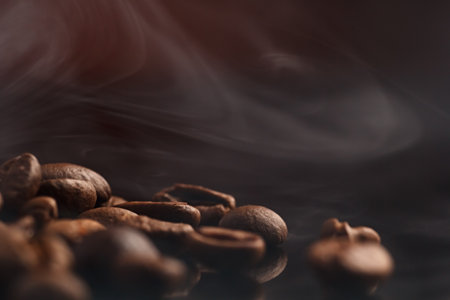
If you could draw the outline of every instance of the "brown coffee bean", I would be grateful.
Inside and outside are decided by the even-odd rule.
[[[159,296],[174,291],[179,286],[185,284],[187,277],[187,268],[182,262],[172,258],[162,256],[157,259],[152,259],[145,255],[135,255],[133,256],[122,256],[118,259],[113,271],[116,281],[121,288],[123,294],[139,299],[153,295],[156,299],[160,299]]]
[[[40,196],[42,197],[37,197],[33,198],[24,204],[21,210],[21,214],[25,216],[29,215],[33,217],[38,225],[36,226],[40,227],[54,219],[58,218],[58,209],[57,204],[55,199],[50,197],[44,196]]]
[[[287,255],[281,248],[275,247],[268,250],[261,261],[255,266],[247,270],[246,273],[249,277],[262,284],[271,280],[277,277],[283,272],[287,265],[288,259]]]
[[[235,207],[235,200],[233,196],[216,191],[200,186],[188,184],[183,184],[179,183],[164,189],[159,192],[153,196],[152,200],[154,201],[165,202],[169,201],[174,202],[185,202],[193,206],[200,206],[198,205],[208,206],[220,204],[224,205],[226,207],[230,207],[231,209]]]
[[[89,288],[87,286],[83,281],[74,275],[67,272],[37,272],[29,275],[17,282],[13,288],[9,299],[12,300],[87,300],[91,299]]]
[[[54,179],[42,181],[38,194],[50,196],[56,199],[59,205],[61,212],[65,212],[67,214],[77,214],[94,207],[97,199],[96,191],[93,185],[87,181],[71,179]]]
[[[248,205],[246,206],[242,206],[235,209],[226,214],[219,223],[219,226],[227,228],[244,230],[256,233],[262,236],[268,245],[277,245],[282,243],[286,240],[288,231],[284,220],[277,214],[273,211],[263,206]]]
[[[85,167],[73,164],[67,163],[56,163],[52,164],[46,164],[42,165],[42,180],[61,179],[71,179],[87,181],[91,183],[94,187],[96,191],[98,206],[102,203],[107,201],[111,196],[111,189],[108,183],[102,176],[95,172]]]
[[[74,263],[74,256],[67,243],[63,241],[60,237],[53,235],[41,235],[30,242],[38,256],[40,270],[53,271],[61,271],[70,270]]]
[[[393,262],[392,258],[386,249],[378,243],[355,243],[350,241],[346,238],[335,238],[318,241],[309,248],[308,257],[309,262],[325,285],[334,289],[354,289],[369,292],[374,290],[378,283],[386,279],[393,272]]]
[[[129,202],[117,205],[115,207],[123,208],[134,212],[140,215],[144,215],[155,219],[172,222],[185,223],[189,224],[195,227],[199,225],[200,221],[200,212],[195,208],[191,206],[184,202],[154,202],[147,201],[143,202]]]
[[[25,202],[35,196],[39,188],[41,177],[41,167],[36,157],[29,153],[25,153],[7,161],[0,166],[0,192],[2,193],[5,206],[5,208],[10,209],[17,212]]]
[[[149,239],[142,233],[135,229],[127,227],[117,227],[94,233],[87,237],[79,244],[75,248],[75,252],[77,264],[77,268],[80,273],[84,275],[90,282],[100,280],[104,282],[111,280],[110,276],[113,268],[119,258],[123,256],[129,257],[144,256],[151,260],[158,260],[160,257],[160,253]]]
[[[72,246],[80,242],[87,236],[95,232],[107,229],[101,224],[93,220],[85,219],[72,220],[66,219],[62,219],[48,223],[43,229],[42,234],[47,235],[56,235],[62,238]]]
[[[27,215],[17,220],[9,225],[10,228],[20,231],[24,236],[28,239],[32,238],[36,234],[39,229],[39,228],[38,224],[36,220],[33,216]]]
[[[112,195],[106,202],[100,204],[99,206],[102,207],[110,207],[125,203],[129,202],[128,201],[121,197]]]
[[[376,231],[371,228],[362,226],[353,228],[346,222],[339,222],[339,220],[335,218],[332,218],[325,221],[322,226],[321,233],[321,237],[322,239],[334,237],[346,237],[349,241],[358,242],[373,242],[380,243],[381,239],[379,235]]]
[[[201,227],[196,231],[190,233],[187,240],[188,251],[198,260],[208,266],[215,268],[225,269],[236,268],[242,268],[247,266],[254,265],[260,261],[264,254],[265,250],[265,244],[263,240],[260,236],[250,232],[214,227]]]
[[[219,205],[206,206],[202,205],[203,206],[195,206],[195,209],[196,208],[200,211],[201,217],[200,225],[207,226],[217,226],[224,215],[228,213],[231,209],[221,204],[217,204]]]
[[[1,193],[0,194],[0,211],[2,209],[3,205],[3,197]]]
[[[173,239],[178,240],[183,239],[188,233],[193,231],[192,225],[181,223],[174,223],[162,221],[150,218],[146,216],[140,216],[135,213],[125,209],[116,207],[100,207],[83,212],[79,217],[81,218],[92,219],[101,223],[107,227],[116,226],[128,226],[142,231],[147,235],[152,238]]]
[[[27,239],[22,232],[0,222],[0,291],[3,291],[3,288],[9,285],[12,281],[33,269],[37,266],[38,262],[37,256],[33,249],[28,242]]]

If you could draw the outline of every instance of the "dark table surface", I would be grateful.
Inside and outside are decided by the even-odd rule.
[[[54,2],[4,1],[0,5],[0,160],[25,152],[33,152],[42,163],[65,161],[81,164],[98,171],[107,178],[116,194],[131,200],[147,200],[158,190],[175,182],[199,184],[235,195],[238,204],[261,204],[276,211],[286,220],[290,233],[284,247],[289,259],[286,269],[280,276],[263,285],[257,296],[267,299],[321,299],[321,289],[305,261],[305,249],[316,239],[322,222],[329,217],[337,217],[352,224],[371,226],[380,233],[384,245],[393,255],[396,265],[395,273],[375,294],[374,299],[450,299],[450,192],[449,85],[450,74],[449,5],[445,1],[402,3],[368,1],[339,4],[322,1],[313,4],[287,0],[271,3],[248,1],[238,3],[199,1],[136,1],[128,3],[116,1],[94,1],[79,5],[76,1]],[[214,290],[201,297],[215,299]]]

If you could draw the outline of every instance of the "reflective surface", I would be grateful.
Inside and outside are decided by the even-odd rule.
[[[1,161],[25,151],[33,152],[43,162],[69,161],[92,168],[105,176],[116,194],[131,200],[149,200],[153,193],[175,182],[199,184],[234,195],[238,204],[256,204],[269,206],[286,220],[290,233],[284,248],[288,256],[287,268],[277,278],[262,284],[206,273],[187,299],[209,299],[218,295],[246,299],[322,299],[324,294],[305,261],[306,247],[318,237],[321,223],[330,217],[372,227],[380,233],[384,245],[391,251],[396,263],[395,275],[377,291],[373,299],[447,299],[450,295],[450,209],[448,179],[450,174],[448,80],[449,76],[448,3],[411,3],[404,5],[371,1],[341,5],[320,1],[314,5],[296,1],[268,4],[246,0],[240,5],[205,1],[136,1],[131,3],[99,1],[81,4],[76,1],[55,2],[3,1],[0,5],[0,156]]]

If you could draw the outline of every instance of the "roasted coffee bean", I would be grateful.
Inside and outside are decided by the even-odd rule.
[[[201,227],[196,231],[190,233],[187,240],[188,250],[194,257],[202,263],[213,268],[224,269],[237,268],[237,269],[256,264],[260,261],[264,254],[265,250],[265,245],[264,241],[260,236],[250,232],[214,227]]]
[[[33,217],[38,225],[40,227],[54,219],[58,218],[58,209],[57,204],[55,199],[51,197],[42,196],[40,197],[36,197],[32,199],[25,203],[21,210],[21,215],[29,215]]]
[[[153,196],[152,200],[154,201],[165,202],[169,201],[174,202],[185,202],[193,206],[208,206],[220,204],[224,205],[226,207],[235,208],[235,200],[233,196],[229,195],[216,191],[200,186],[188,184],[181,184],[179,183],[164,189],[159,192]]]
[[[272,245],[277,245],[282,243],[286,240],[288,231],[284,220],[277,214],[273,211],[263,206],[247,205],[235,209],[226,214],[219,223],[219,226],[227,228],[244,230],[256,233],[263,237],[267,244]]]
[[[42,180],[61,179],[70,179],[81,180],[89,182],[93,185],[96,191],[97,197],[97,205],[107,201],[111,196],[111,189],[108,183],[102,176],[95,172],[89,169],[82,166],[77,165],[68,163],[56,163],[52,164],[46,164],[42,165]]]
[[[260,283],[264,283],[269,281],[279,276],[283,272],[287,265],[288,259],[286,253],[280,248],[276,247],[268,249],[262,260],[255,266],[248,269],[246,273],[249,277]]]
[[[0,191],[3,196],[4,204],[6,209],[10,209],[14,211],[18,211],[24,203],[36,195],[37,191],[38,191],[41,179],[41,167],[36,157],[29,153],[25,153],[7,161],[0,166]]]
[[[29,275],[17,282],[14,286],[9,299],[12,300],[87,300],[91,299],[89,288],[87,286],[83,281],[74,275],[67,272],[37,272]]]
[[[125,203],[129,202],[128,201],[121,197],[112,195],[106,202],[100,204],[99,206],[102,207],[110,207]]]
[[[0,292],[14,280],[36,267],[38,263],[38,259],[35,252],[28,242],[27,239],[22,232],[0,222],[0,288]]]
[[[39,266],[40,270],[53,271],[61,271],[70,270],[74,263],[74,256],[72,252],[66,242],[59,237],[54,235],[40,235],[30,242],[38,256]]]
[[[142,231],[151,238],[171,239],[180,240],[185,238],[187,234],[193,231],[192,225],[181,223],[175,223],[157,220],[144,216],[140,216],[135,213],[125,209],[116,207],[100,207],[83,212],[79,217],[82,218],[92,219],[101,223],[107,227],[116,226],[128,226]]]
[[[33,216],[28,215],[19,219],[12,223],[10,223],[10,227],[21,232],[27,239],[29,239],[33,237],[39,229],[39,228],[38,224],[36,220]]]
[[[218,204],[218,205],[207,206],[201,205],[203,206],[195,206],[195,209],[196,208],[200,211],[201,217],[200,225],[205,226],[216,226],[220,223],[219,222],[223,217],[223,216],[231,210],[230,207],[226,207],[222,204]]]
[[[309,248],[308,255],[308,261],[315,270],[320,278],[327,287],[339,290],[349,289],[367,292],[373,291],[379,283],[387,278],[393,272],[393,262],[392,258],[386,249],[378,243],[357,243],[349,241],[347,238],[335,238],[318,241]]]
[[[187,277],[187,268],[183,263],[175,259],[167,257],[160,257],[157,259],[151,259],[145,255],[136,255],[134,256],[121,256],[114,265],[113,273],[116,281],[120,287],[124,296],[136,299],[148,298],[152,296],[156,299],[160,299],[161,295],[172,292],[179,286],[185,284]]]
[[[113,266],[121,256],[133,256],[143,255],[152,260],[158,260],[160,257],[160,253],[148,238],[142,233],[134,229],[127,227],[118,227],[94,233],[87,237],[79,244],[75,248],[75,252],[78,271],[91,281],[99,280],[108,281],[112,271]]]
[[[0,211],[2,209],[3,205],[3,197],[1,193],[0,194]]]
[[[155,219],[172,222],[182,223],[186,223],[191,225],[195,227],[199,225],[200,221],[200,212],[195,208],[183,202],[154,202],[147,201],[143,202],[129,202],[117,205],[115,207],[123,208],[134,212],[140,215],[144,215]]]
[[[101,224],[93,220],[85,219],[72,220],[66,219],[62,219],[48,223],[43,229],[43,234],[56,235],[62,238],[72,246],[80,242],[87,236],[95,232],[107,229]]]
[[[334,237],[344,237],[350,241],[357,242],[373,242],[380,243],[381,239],[377,232],[371,228],[362,226],[353,228],[346,222],[339,222],[339,220],[335,218],[332,218],[325,221],[322,226],[321,233],[321,237],[322,239]]]
[[[87,181],[71,179],[53,179],[51,180],[46,180],[42,182],[38,193],[41,195],[45,195],[50,196],[56,199],[59,205],[61,212],[65,212],[68,214],[77,214],[95,207],[97,197],[95,189],[91,183]]]

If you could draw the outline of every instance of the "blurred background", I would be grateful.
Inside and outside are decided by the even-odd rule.
[[[234,195],[240,205],[251,203],[269,206],[286,219],[290,233],[285,249],[289,257],[288,267],[280,276],[263,286],[264,299],[321,299],[321,289],[304,261],[305,248],[317,238],[321,223],[328,217],[337,217],[353,224],[371,226],[377,230],[396,261],[396,274],[377,292],[375,299],[448,299],[450,295],[450,208],[448,179],[450,174],[450,104],[448,100],[450,93],[450,3],[446,1],[348,1],[344,2],[291,0],[275,1],[170,1],[72,0],[61,1],[1,0],[0,8],[0,161],[27,151],[34,153],[42,163],[66,161],[83,165],[98,171],[110,182],[114,193],[130,200],[149,200],[152,194],[175,182],[199,184]]]

